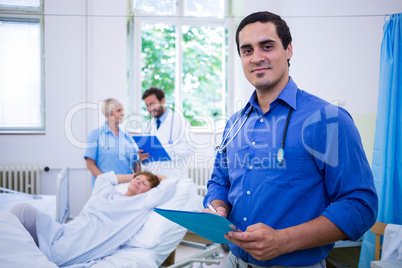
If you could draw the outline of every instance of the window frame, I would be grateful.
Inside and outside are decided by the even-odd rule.
[[[142,103],[142,84],[141,75],[142,69],[141,65],[142,39],[141,34],[141,27],[142,23],[159,24],[157,23],[174,25],[176,30],[175,44],[176,48],[175,81],[175,105],[178,109],[182,109],[183,105],[183,62],[182,43],[183,39],[182,26],[185,25],[198,27],[202,26],[221,27],[225,29],[226,35],[224,39],[222,58],[225,60],[222,63],[222,72],[224,75],[222,78],[222,98],[224,102],[224,106],[222,110],[222,117],[226,118],[228,113],[231,109],[230,101],[232,98],[232,94],[228,89],[232,87],[234,69],[231,58],[230,53],[233,49],[234,31],[234,19],[229,16],[229,12],[230,0],[224,0],[224,12],[225,14],[223,18],[211,17],[194,17],[184,16],[184,0],[177,0],[176,14],[171,16],[152,14],[147,13],[143,15],[140,10],[134,9],[132,1],[129,0],[128,17],[128,94],[128,105],[129,115],[141,115]],[[191,126],[192,132],[211,133],[215,132],[215,121],[211,125],[201,126]],[[140,131],[139,127],[134,129],[134,132]],[[220,118],[210,118],[218,121]]]
[[[0,134],[46,134],[45,97],[45,70],[44,47],[44,1],[40,0],[40,7],[34,7],[0,6],[0,20],[8,21],[21,22],[39,22],[40,34],[39,40],[40,70],[40,106],[39,108],[41,116],[41,125],[38,127],[21,126],[19,127],[0,127]]]

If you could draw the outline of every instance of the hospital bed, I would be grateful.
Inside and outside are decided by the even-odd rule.
[[[21,203],[27,203],[33,206],[39,210],[51,216],[51,217],[59,222],[64,222],[69,216],[70,211],[69,200],[69,168],[65,167],[57,174],[56,181],[56,195],[41,195],[39,196],[6,189],[0,188],[1,193],[0,196],[0,211],[8,211],[12,209],[16,204]]]
[[[218,246],[213,244],[209,245],[181,241],[188,231],[182,227],[153,212],[145,224],[126,246],[121,248],[113,254],[98,261],[90,267],[97,268],[122,267],[168,267],[172,268],[185,267],[192,267],[191,264],[196,262],[210,264],[220,262],[216,258],[220,251]],[[22,202],[27,202],[32,205],[62,222],[68,217],[69,210],[68,199],[69,194],[68,183],[68,169],[63,169],[58,175],[58,187],[56,196],[42,196],[42,199],[26,199],[29,197],[10,194],[0,194],[0,267],[32,267],[32,263],[37,267],[57,267],[54,263],[50,262],[35,244],[32,238],[19,221],[9,210],[16,204]],[[191,179],[180,179],[176,186],[176,191],[173,197],[159,207],[167,209],[178,209],[196,211],[202,210],[202,197],[197,194],[197,187]],[[176,248],[180,243],[202,249],[201,253],[169,266],[161,265],[164,261]],[[120,184],[115,187],[120,192],[125,193],[127,189],[127,184]]]

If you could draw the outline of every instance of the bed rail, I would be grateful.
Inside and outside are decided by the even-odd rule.
[[[192,263],[199,263],[209,265],[216,264],[220,264],[220,260],[218,260],[224,258],[223,257],[217,244],[211,244],[205,245],[197,243],[192,242],[182,241],[181,244],[187,246],[195,247],[201,249],[203,249],[203,251],[190,257],[185,259],[170,266],[167,268],[188,268],[193,267]]]

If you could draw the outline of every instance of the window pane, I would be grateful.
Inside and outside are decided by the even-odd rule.
[[[158,15],[174,15],[175,13],[175,0],[135,0],[134,7],[139,10],[143,13]]]
[[[222,86],[222,78],[224,74],[222,68],[222,47],[224,39],[224,29],[221,27],[195,27],[183,26],[183,39],[184,43],[183,52],[183,111],[185,115],[190,121],[192,126],[204,126],[206,118],[211,119],[218,116],[222,116],[222,110],[224,106]]]
[[[224,16],[224,0],[185,0],[185,5],[184,14],[185,16],[206,17],[214,17],[223,18]]]
[[[23,127],[32,128],[42,128],[41,103],[41,78],[40,39],[40,20],[27,22],[7,21],[0,19],[0,120],[0,128],[19,128]]]
[[[19,7],[25,7],[40,8],[40,0],[0,0],[0,6]]]
[[[163,89],[165,93],[166,104],[170,105],[174,104],[175,72],[175,27],[171,25],[161,24],[142,24],[141,28],[142,36],[142,72],[141,76],[142,84],[142,92],[151,87],[157,87]],[[143,110],[146,111],[145,106],[143,106]]]

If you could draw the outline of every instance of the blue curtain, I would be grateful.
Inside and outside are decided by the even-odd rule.
[[[373,155],[372,169],[374,177],[374,181],[379,199],[379,208],[377,221],[388,223],[402,224],[402,13],[398,13],[390,16],[388,21],[385,22],[383,29],[384,32],[381,49],[380,76],[377,118],[376,119],[376,128]],[[374,261],[374,246],[375,242],[374,235],[369,230],[364,236],[361,253],[359,268],[370,268],[370,261]]]

